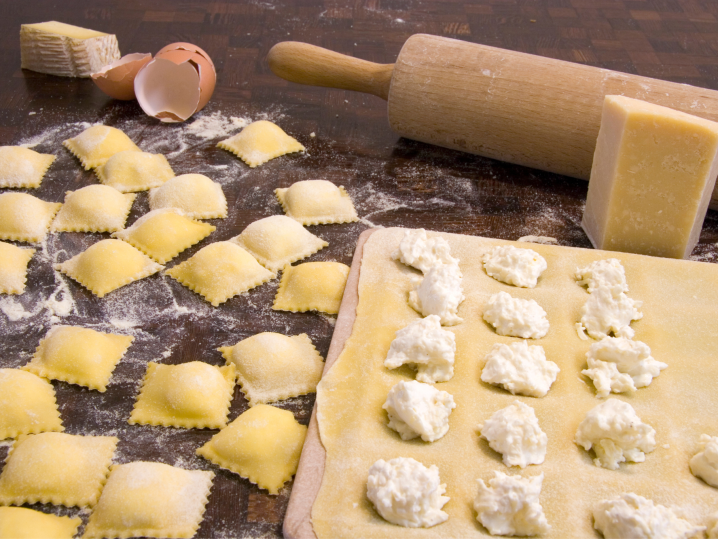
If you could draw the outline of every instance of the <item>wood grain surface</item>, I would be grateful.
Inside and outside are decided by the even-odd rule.
[[[0,3],[0,144],[18,144],[40,136],[38,150],[59,156],[40,189],[27,191],[45,200],[62,201],[65,191],[98,182],[60,144],[63,134],[77,134],[84,122],[119,126],[127,131],[142,149],[165,153],[176,173],[203,173],[221,182],[230,206],[228,219],[209,221],[219,228],[214,234],[170,263],[184,261],[207,243],[231,238],[253,221],[282,211],[272,191],[304,179],[325,179],[346,187],[362,219],[359,223],[308,227],[331,244],[308,260],[334,260],[350,264],[359,233],[373,225],[402,226],[511,239],[526,235],[552,236],[562,245],[591,247],[579,225],[587,190],[586,182],[401,139],[388,128],[386,102],[375,96],[291,84],[271,74],[264,58],[272,45],[285,40],[303,41],[374,62],[392,64],[406,39],[414,33],[429,33],[718,90],[718,3],[694,0],[614,1],[576,0],[456,2],[415,0],[199,2],[108,0],[92,4],[77,0],[20,2],[7,0]],[[27,293],[15,299],[28,316],[14,321],[0,311],[0,367],[20,367],[26,363],[51,324],[74,324],[134,334],[136,339],[104,394],[60,382],[54,382],[66,431],[75,434],[111,433],[121,438],[115,461],[151,460],[217,472],[205,517],[197,537],[279,537],[292,483],[276,497],[194,455],[194,451],[217,431],[131,426],[126,423],[148,361],[179,363],[197,359],[220,366],[224,361],[215,349],[262,331],[309,334],[323,356],[327,355],[336,318],[313,313],[275,313],[270,307],[277,285],[275,280],[212,310],[201,298],[167,277],[157,275],[98,299],[74,282],[53,274],[51,259],[62,261],[108,235],[67,233],[52,236],[30,265]],[[210,53],[219,73],[215,94],[200,118],[214,114],[253,120],[269,117],[306,146],[307,153],[281,157],[253,170],[216,146],[218,139],[188,136],[182,125],[166,126],[144,116],[136,103],[110,100],[88,80],[59,78],[20,70],[19,24],[55,20],[117,34],[122,53],[153,52],[174,41],[192,41]],[[713,263],[718,255],[718,214],[710,210],[693,258]],[[37,306],[65,283],[76,305],[72,313],[59,321]],[[278,403],[308,425],[314,397],[310,395]],[[147,194],[138,195],[128,225],[148,211]],[[238,388],[231,405],[230,421],[248,407]],[[77,514],[78,510],[38,505],[38,509],[59,514]],[[0,461],[7,455],[8,443],[0,447]]]

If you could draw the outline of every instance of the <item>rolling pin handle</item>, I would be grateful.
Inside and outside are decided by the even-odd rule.
[[[387,100],[394,64],[379,64],[351,57],[309,44],[291,41],[278,43],[272,47],[268,54],[267,59],[270,69],[278,76],[292,82],[309,85],[343,89],[373,94]]]

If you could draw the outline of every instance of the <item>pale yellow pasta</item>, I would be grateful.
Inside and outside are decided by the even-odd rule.
[[[129,243],[149,256],[156,261],[162,264],[167,262],[188,248],[202,240],[214,231],[216,227],[212,225],[191,219],[180,210],[173,208],[166,208],[152,211],[138,219],[131,227],[112,235]]]
[[[54,388],[49,382],[31,373],[16,369],[0,369],[0,440],[17,437],[26,434],[31,434],[49,431],[64,431],[56,400]]]
[[[183,211],[188,217],[200,219],[227,218],[227,202],[220,185],[202,174],[185,174],[172,178],[159,187],[149,190],[149,204],[151,210],[166,208],[175,208]]]
[[[143,537],[167,537],[184,539],[193,537],[202,521],[214,474],[208,471],[186,470],[161,463],[140,461],[113,466],[99,502],[91,515],[82,539]]]
[[[261,219],[250,224],[243,230],[241,234],[230,240],[236,243],[251,254],[263,265],[271,271],[277,271],[286,265],[309,256],[329,245],[326,241],[312,234],[296,221],[286,216],[276,215]]]
[[[55,269],[67,275],[101,298],[106,294],[116,289],[160,271],[163,267],[129,244],[117,239],[106,239],[94,244],[85,251],[62,263],[53,265]]]
[[[188,260],[169,269],[165,273],[179,282],[202,296],[214,306],[218,306],[232,297],[247,291],[274,278],[276,274],[264,268],[246,251],[234,243],[225,241],[211,244],[201,249]]]
[[[79,517],[58,516],[22,507],[0,507],[0,539],[72,539],[82,521]]]
[[[308,262],[294,266],[285,266],[279,288],[274,300],[273,309],[300,312],[314,310],[334,314],[338,313],[350,268],[344,264],[336,262]]]
[[[64,203],[54,220],[51,227],[52,232],[74,231],[79,232],[113,232],[123,229],[136,195],[132,194],[123,194],[111,187],[104,185],[90,185],[74,191],[66,192]]]
[[[287,134],[277,125],[268,121],[262,120],[251,123],[239,133],[230,138],[218,143],[218,147],[234,153],[250,167],[253,168],[279,156],[305,150],[304,146],[295,139]]]
[[[219,348],[228,364],[236,365],[237,380],[250,405],[277,401],[316,391],[316,386],[321,378],[324,363],[321,356],[314,346],[310,338],[305,334],[290,336],[269,332],[264,332],[243,340],[233,346]]]
[[[106,163],[95,170],[100,181],[104,184],[112,187],[124,193],[143,191],[160,186],[175,175],[164,155],[126,150],[115,154],[108,159]]]
[[[107,476],[118,438],[107,436],[83,436],[54,432],[45,432],[40,434],[22,435],[13,445],[0,476],[0,505],[19,505],[27,503],[50,503],[58,505],[86,507],[96,505]]]
[[[67,326],[54,326],[39,343],[32,360],[22,368],[44,378],[60,380],[104,392],[114,369],[134,339],[132,336],[106,334],[87,328]]]
[[[27,266],[35,251],[34,249],[22,248],[16,246],[5,242],[0,242],[0,293],[9,294],[20,294],[24,292],[27,274]]]
[[[235,368],[233,364],[221,368],[197,361],[176,365],[165,365],[149,362],[142,387],[129,420],[129,424],[145,424],[187,428],[223,428],[226,424],[235,382]]]
[[[273,494],[278,494],[280,489],[296,472],[307,428],[297,422],[291,412],[263,404],[258,404],[245,412],[223,429],[197,450],[197,454],[224,468],[238,474]]]
[[[359,220],[351,199],[342,186],[337,186],[327,180],[305,180],[293,184],[288,188],[281,188],[275,189],[275,193],[286,215],[298,221],[304,225],[310,225],[353,222]]]
[[[141,151],[129,138],[125,133],[116,128],[102,125],[96,125],[87,129],[75,137],[64,141],[63,145],[79,159],[86,170],[98,167],[104,164],[114,155],[123,151]]]
[[[35,188],[39,187],[46,172],[56,158],[53,154],[41,154],[30,149],[16,146],[0,146],[0,188]]]
[[[62,205],[61,203],[46,202],[26,193],[6,192],[0,195],[0,240],[7,240],[31,242],[41,242],[46,236],[52,220]]]

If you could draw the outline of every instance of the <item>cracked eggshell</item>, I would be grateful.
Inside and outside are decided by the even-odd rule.
[[[152,55],[148,53],[134,53],[125,56],[118,60],[104,67],[99,71],[90,76],[95,83],[104,93],[113,98],[120,100],[131,100],[135,98],[134,81],[137,74],[147,63],[151,61]]]

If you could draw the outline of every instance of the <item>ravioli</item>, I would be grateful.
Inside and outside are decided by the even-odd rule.
[[[79,232],[113,232],[123,229],[136,195],[132,194],[123,194],[111,187],[104,185],[92,185],[73,191],[66,192],[64,203],[54,220],[51,227],[52,232],[74,231]]]
[[[344,223],[357,221],[358,217],[350,197],[346,192],[343,186],[338,187],[326,180],[305,180],[293,184],[288,188],[281,188],[275,189],[275,193],[286,215],[305,225]]]
[[[21,507],[0,507],[0,539],[71,539],[75,536],[77,529],[83,521],[77,517],[59,516]]]
[[[251,123],[239,133],[228,139],[219,142],[217,146],[236,155],[247,164],[250,168],[254,168],[274,158],[287,154],[306,150],[304,146],[295,139],[287,134],[277,125],[269,121],[263,120]]]
[[[169,269],[165,273],[193,291],[199,294],[216,307],[230,298],[249,290],[266,282],[275,277],[275,273],[264,268],[246,251],[234,243],[225,241],[211,244],[201,249],[189,259]]]
[[[159,187],[149,190],[149,204],[151,210],[166,208],[175,208],[183,211],[189,217],[197,219],[227,218],[227,203],[221,186],[202,174],[185,174],[172,178]]]
[[[305,334],[290,336],[269,332],[265,332],[247,338],[230,347],[222,347],[218,349],[223,355],[228,365],[232,364],[236,366],[237,380],[250,405],[277,401],[316,391],[316,387],[321,377],[324,366],[323,359],[312,343],[311,339]]]
[[[177,365],[164,365],[151,362],[148,366],[143,385],[129,420],[129,424],[145,424],[187,428],[222,428],[226,425],[235,382],[235,368],[233,364],[221,368],[197,361]]]
[[[95,539],[121,537],[154,537],[190,538],[195,535],[202,520],[214,476],[211,471],[187,470],[156,462],[138,462],[113,466],[99,502],[90,517],[82,539]]]
[[[30,242],[41,242],[46,236],[52,220],[62,205],[61,203],[46,202],[26,193],[6,192],[0,195],[0,240],[8,240]]]
[[[27,503],[49,503],[57,505],[86,507],[96,505],[107,476],[118,438],[107,436],[83,436],[54,432],[20,436],[13,446],[0,476],[0,505],[19,505]]]
[[[16,146],[0,146],[0,188],[35,188],[39,187],[48,169],[56,158],[53,154],[41,154],[30,149]]]
[[[312,255],[330,244],[305,229],[296,221],[286,216],[276,215],[261,219],[250,224],[243,230],[241,234],[230,240],[246,250],[268,269],[275,272],[287,265]]]
[[[308,262],[294,266],[285,266],[279,288],[274,300],[273,309],[300,312],[314,310],[332,314],[338,313],[350,268],[344,264],[336,262]]]
[[[151,275],[161,270],[163,266],[154,262],[140,251],[125,242],[115,239],[106,239],[94,244],[83,252],[60,264],[55,264],[54,268],[72,278],[100,298],[112,291],[123,286]]]
[[[85,130],[77,136],[64,141],[63,145],[80,160],[85,170],[89,170],[103,165],[114,155],[123,151],[129,151],[142,152],[139,148],[133,143],[125,133],[116,128],[102,125],[95,125]]]
[[[0,293],[9,294],[19,294],[23,293],[26,285],[27,269],[28,264],[35,252],[34,249],[21,248],[9,243],[4,242],[0,242]]]
[[[277,495],[280,489],[296,472],[306,434],[307,428],[297,422],[291,412],[263,404],[259,404],[246,411],[197,450],[197,454],[225,469],[238,474],[272,494]]]
[[[49,382],[31,373],[16,369],[5,368],[0,370],[0,440],[17,437],[26,434],[33,434],[48,431],[64,431],[57,405],[54,388]]]
[[[104,392],[114,370],[134,339],[132,336],[106,334],[87,328],[67,326],[55,326],[50,329],[37,348],[33,358],[23,369],[45,378],[60,380]]]
[[[164,155],[139,152],[132,150],[126,150],[115,154],[108,159],[106,163],[95,170],[100,181],[104,184],[114,188],[123,193],[143,191],[160,186],[175,176],[173,171]]]

